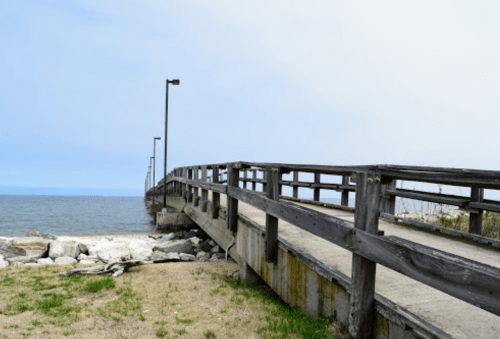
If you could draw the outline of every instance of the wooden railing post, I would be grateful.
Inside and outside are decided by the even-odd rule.
[[[181,195],[181,183],[178,181],[176,181],[176,193],[180,195]],[[176,172],[176,177],[180,177],[181,175],[181,169],[177,169]]]
[[[315,201],[319,201],[320,199],[320,189],[319,187],[315,187],[313,192],[313,200]],[[314,182],[315,184],[319,184],[320,182],[320,173],[314,173]]]
[[[267,191],[267,171],[263,170],[263,176],[262,174],[263,179],[262,186],[262,192],[266,193]]]
[[[187,202],[191,202],[192,200],[193,194],[192,189],[192,185],[188,184],[187,187]],[[193,170],[190,168],[188,168],[187,173],[187,179],[191,180],[193,176]]]
[[[187,197],[186,190],[186,183],[182,183],[182,195],[183,199],[187,200],[186,199],[186,195]],[[187,176],[187,168],[183,167],[185,168],[182,168],[182,176],[185,180]]]
[[[252,181],[252,190],[255,191],[256,191],[256,183],[255,179],[257,179],[257,170],[255,169],[253,169],[252,179],[254,179],[254,181]]]
[[[206,212],[207,210],[208,195],[208,191],[206,189],[202,189],[201,194],[201,208],[202,212]],[[207,182],[207,167],[203,165],[201,170],[202,172],[202,177],[201,179],[203,183]]]
[[[266,240],[265,261],[268,263],[276,263],[278,255],[278,218],[275,217],[268,214],[266,214]],[[279,184],[281,177],[280,168],[268,167],[266,168],[267,178],[267,190],[266,194],[267,198],[278,201],[279,199]]]
[[[220,193],[213,191],[212,192],[212,219],[218,219],[219,215],[220,201]],[[215,183],[219,183],[219,170],[218,166],[213,166],[212,170],[212,174],[213,182]]]
[[[341,192],[341,205],[344,206],[348,206],[349,204],[349,192],[347,189],[343,189]],[[348,186],[349,184],[349,176],[347,175],[343,175],[342,178],[342,186]]]
[[[234,198],[231,198],[228,194],[227,199],[227,228],[233,232],[237,232],[238,210],[238,200]],[[228,164],[227,169],[227,186],[238,187],[239,181],[239,173],[240,171],[238,166],[233,164]]]
[[[470,213],[469,234],[470,233],[481,235],[482,233],[482,226],[483,210],[471,210]],[[471,187],[471,202],[482,202],[484,197],[484,188],[477,188]]]
[[[193,202],[194,206],[198,206],[199,190],[199,188],[197,187],[193,187],[194,192],[193,195]],[[198,181],[199,172],[199,168],[200,167],[196,166],[193,168],[194,172],[194,176],[193,180]]]
[[[351,290],[350,298],[349,329],[350,334],[359,339],[372,338],[373,332],[373,324],[375,312],[374,302],[375,286],[376,263],[361,256],[353,253],[352,261]],[[381,184],[380,176],[373,172],[368,173],[364,172],[356,173],[356,201],[354,223],[355,229],[359,229],[372,234],[378,234],[379,211]],[[358,244],[351,244],[355,247]]]
[[[382,198],[380,211],[386,213],[394,215],[395,213],[396,200],[396,196],[392,195],[388,195],[384,192],[387,190],[394,190],[396,187],[396,180],[392,180],[389,184],[386,184],[382,185],[381,189],[382,193]]]
[[[243,172],[244,176],[243,187],[245,189],[247,189],[247,184],[248,174],[248,170],[246,169],[244,169],[244,174]]]
[[[296,169],[293,173],[293,184],[294,184],[298,183],[299,177],[299,173]],[[294,185],[292,186],[293,192],[293,198],[298,198],[298,186]]]

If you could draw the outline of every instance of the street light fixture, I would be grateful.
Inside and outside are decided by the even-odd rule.
[[[166,209],[166,184],[167,178],[166,180],[167,161],[167,157],[168,125],[168,102],[169,84],[175,85],[179,85],[181,80],[177,79],[169,80],[167,78],[166,83],[166,94],[165,113],[166,117],[165,122],[165,138],[164,159],[164,170],[163,197],[163,208]]]

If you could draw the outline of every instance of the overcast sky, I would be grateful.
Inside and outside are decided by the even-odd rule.
[[[500,2],[496,1],[210,1],[105,1],[70,1],[0,1],[0,186],[14,186],[129,190],[141,194],[155,136],[163,137],[157,148],[157,182],[163,170],[163,143],[165,116],[165,79],[180,78],[181,86],[170,86],[168,170],[178,166],[237,161],[275,162],[344,165],[385,163],[490,169],[499,170],[500,85]]]

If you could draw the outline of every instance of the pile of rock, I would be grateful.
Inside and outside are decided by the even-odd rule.
[[[412,213],[406,212],[396,213],[396,216],[403,218],[411,219],[426,223],[431,223],[429,224],[437,223],[441,218],[450,219],[455,219],[459,217],[469,217],[469,212],[457,209],[443,209],[439,210],[432,210],[416,212]]]
[[[189,231],[176,232],[161,236],[151,236],[141,239],[117,236],[113,237],[57,237],[49,235],[30,233],[28,237],[10,238],[0,238],[0,269],[8,266],[31,265],[39,266],[43,265],[92,264],[101,264],[105,262],[127,260],[140,260],[156,262],[181,261],[199,261],[216,260],[225,258],[225,252],[201,230],[193,229]]]

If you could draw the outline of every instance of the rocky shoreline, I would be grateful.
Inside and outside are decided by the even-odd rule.
[[[39,232],[28,232],[25,237],[0,237],[0,268],[22,266],[27,265],[32,266],[77,264],[88,265],[101,264],[114,261],[139,260],[152,263],[157,262],[182,261],[201,261],[216,260],[226,258],[226,254],[202,229],[192,229],[188,231],[183,231],[166,234],[140,235],[127,236],[122,235],[112,236],[57,236]]]
[[[412,213],[405,212],[397,213],[396,214],[397,217],[411,219],[426,223],[434,223],[438,222],[441,218],[450,219],[455,219],[459,217],[469,217],[469,212],[458,209],[443,209],[441,210],[433,210],[423,211]]]

